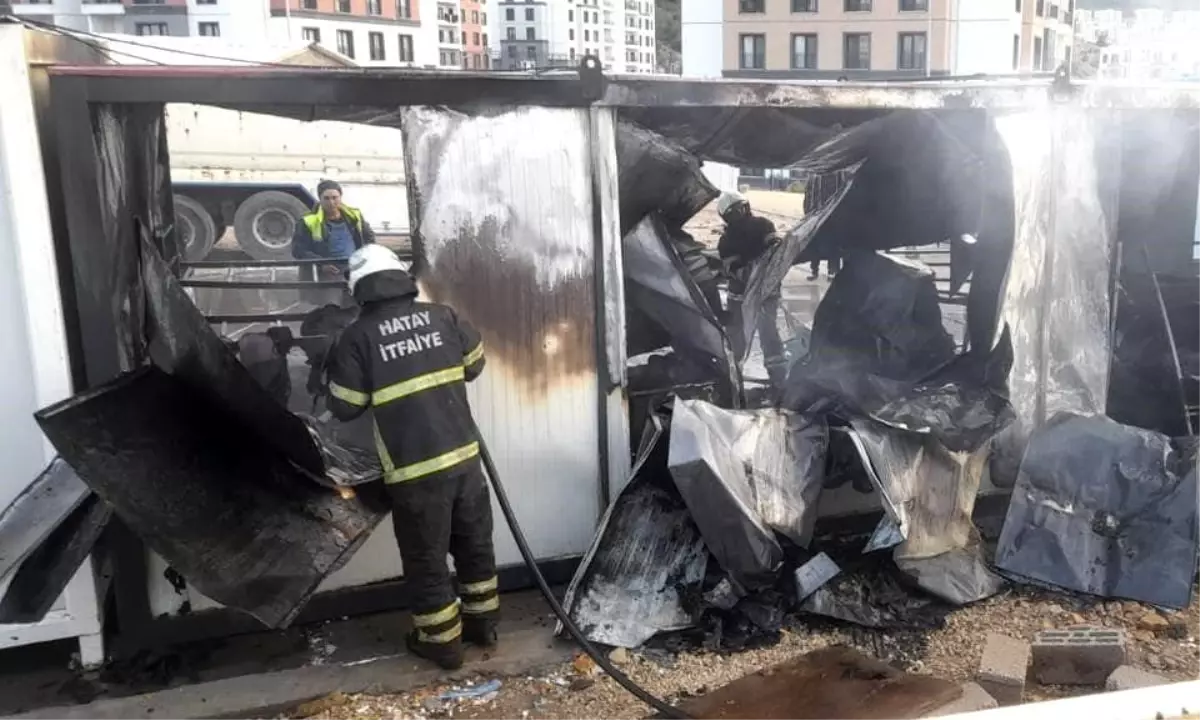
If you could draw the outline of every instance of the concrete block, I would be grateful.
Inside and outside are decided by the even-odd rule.
[[[938,717],[979,711],[997,708],[999,703],[977,683],[968,683],[962,686],[962,695],[959,699],[941,707],[928,714],[926,717]]]
[[[998,634],[989,634],[986,638],[977,678],[978,685],[1000,705],[1014,705],[1022,702],[1026,676],[1030,655],[1029,643]]]
[[[1050,630],[1039,632],[1035,637],[1032,650],[1034,676],[1039,683],[1050,685],[1101,685],[1119,667],[1126,662],[1126,637],[1123,630],[1092,628],[1065,630]]]
[[[1106,690],[1115,691],[1130,690],[1167,684],[1171,681],[1158,675],[1130,666],[1125,665],[1118,668],[1108,677],[1105,683]]]

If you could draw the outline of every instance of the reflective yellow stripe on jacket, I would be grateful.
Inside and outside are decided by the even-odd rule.
[[[319,242],[324,241],[324,230],[325,220],[324,209],[319,205],[315,212],[305,215],[303,221],[310,232],[314,241]],[[340,212],[350,221],[361,236],[363,228],[363,217],[361,212],[355,208],[343,205]]]
[[[464,366],[468,367],[479,361],[483,357],[484,351],[482,340],[480,341],[474,349],[469,352],[464,356],[463,363]]]
[[[465,366],[455,366],[408,379],[382,388],[369,394],[333,383],[329,384],[330,395],[342,401],[360,407],[375,407],[437,387],[465,380]],[[373,421],[374,440],[383,471],[385,483],[396,483],[416,479],[449,469],[479,455],[479,442],[473,442],[424,461],[400,467],[396,466],[383,440],[377,424]],[[469,366],[483,357],[483,345],[481,341],[476,347],[464,357],[464,365]]]

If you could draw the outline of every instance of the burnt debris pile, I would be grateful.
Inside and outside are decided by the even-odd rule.
[[[1074,214],[1100,204],[1097,188],[1058,187],[1044,171],[1049,158],[1013,152],[1013,123],[981,113],[894,112],[863,119],[836,113],[734,108],[722,112],[631,110],[619,133],[628,339],[633,473],[608,511],[566,595],[572,620],[595,642],[631,648],[647,644],[735,651],[775,642],[784,626],[831,621],[884,629],[937,627],[953,609],[995,595],[1009,583],[1027,583],[1178,608],[1190,602],[1197,559],[1195,442],[1167,437],[1181,422],[1127,426],[1103,416],[1107,371],[1092,360],[1111,353],[1107,289],[1088,276],[1097,269],[1087,253],[1107,252],[1110,231]],[[719,257],[683,229],[699,203],[718,195],[701,170],[701,159],[748,166],[789,168],[809,181],[805,215],[753,263],[740,304],[730,303]],[[786,331],[786,381],[753,378],[755,335],[763,316]],[[837,258],[842,266],[812,309],[789,302],[794,265]],[[1091,182],[1102,173],[1105,147],[1094,128],[1050,138]],[[1136,348],[1163,347],[1167,336],[1143,325],[1118,337],[1117,373],[1158,362]],[[1017,213],[1041,214],[1030,199],[1054,193],[1073,195],[1052,244]],[[987,512],[1005,513],[1002,532],[984,538],[976,524],[978,498],[989,498]],[[927,266],[897,248],[941,248],[948,262]],[[1131,318],[1158,308],[1126,300]],[[1126,416],[1138,404],[1118,392]],[[627,188],[638,188],[644,203],[625,198]],[[1176,387],[1151,379],[1168,398]]]

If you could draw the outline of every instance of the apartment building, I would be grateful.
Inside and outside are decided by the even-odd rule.
[[[256,0],[12,0],[14,14],[84,32],[182,36],[196,35],[225,36],[235,35],[239,40],[261,38],[266,34],[268,15],[266,5]]]
[[[460,0],[462,47],[462,68],[472,70],[484,70],[490,68],[489,40],[487,10],[486,0]]]
[[[1044,0],[688,0],[681,5],[683,74],[700,77],[759,77],[823,79],[872,79],[975,74],[1002,74],[1054,67],[1071,45],[1069,0],[1063,6]]]
[[[652,72],[655,62],[654,27],[654,3],[650,0],[499,0],[492,14],[492,37],[497,48],[493,55],[493,66],[499,69],[512,70],[552,67],[574,67],[586,56],[597,57],[606,72]]]
[[[71,29],[96,33],[123,33],[146,36],[214,36],[236,43],[310,41],[343,54],[363,66],[402,66],[451,69],[488,67],[486,0],[12,0],[16,14]]]
[[[1200,9],[1167,11],[1145,8],[1126,15],[1118,10],[1078,11],[1076,21],[1076,40],[1082,44],[1075,67],[1080,72],[1080,64],[1089,64],[1093,75],[1106,79],[1192,81],[1200,79]]]
[[[270,0],[270,38],[279,41],[305,40],[339,52],[363,66],[386,67],[402,66],[456,68],[461,67],[461,45],[453,45],[455,55],[449,56],[444,52],[439,36],[444,37],[438,19],[441,4],[436,0]],[[259,0],[219,0],[229,4],[263,1]]]
[[[625,0],[625,26],[624,73],[651,73],[655,71],[656,58],[655,33],[655,6],[651,0]]]

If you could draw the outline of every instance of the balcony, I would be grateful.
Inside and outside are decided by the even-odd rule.
[[[125,8],[121,0],[84,0],[81,5],[81,11],[86,15],[121,15],[125,13]]]
[[[44,0],[41,3],[30,0],[24,3],[12,5],[12,10],[14,14],[20,16],[55,15],[55,8],[53,4]]]

